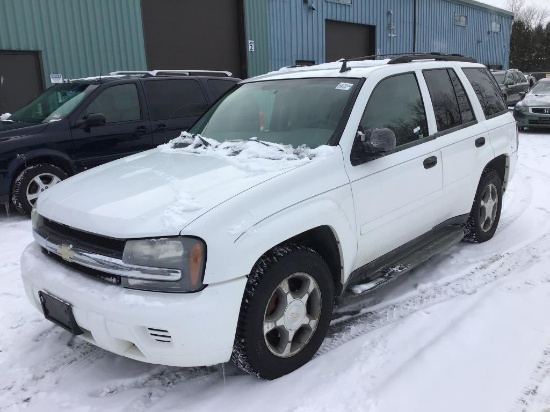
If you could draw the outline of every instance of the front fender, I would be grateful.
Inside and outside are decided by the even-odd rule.
[[[256,262],[263,254],[275,246],[299,234],[321,226],[326,226],[330,227],[337,241],[342,265],[341,279],[343,284],[351,271],[357,250],[357,240],[352,195],[348,184],[326,193],[310,198],[288,207],[261,219],[255,219],[253,212],[244,213],[237,219],[232,221],[228,219],[225,230],[220,227],[216,235],[205,239],[208,248],[207,269],[205,276],[205,283],[216,283],[243,276],[248,275]]]

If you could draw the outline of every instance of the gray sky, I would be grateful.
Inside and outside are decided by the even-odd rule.
[[[491,5],[503,8],[507,8],[506,7],[507,0],[476,0],[490,5]],[[527,0],[525,4],[530,4],[545,7],[550,8],[550,1],[548,0]]]

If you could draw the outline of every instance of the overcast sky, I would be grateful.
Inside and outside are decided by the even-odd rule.
[[[478,1],[495,6],[503,8],[507,8],[506,7],[507,0],[476,0]],[[529,4],[541,6],[545,7],[550,8],[550,1],[548,0],[527,0],[525,4]]]

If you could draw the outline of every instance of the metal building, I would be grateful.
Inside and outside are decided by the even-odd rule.
[[[93,76],[118,70],[173,69],[201,69],[228,70],[243,78],[257,75],[289,65],[318,63],[338,59],[378,54],[431,51],[469,55],[488,65],[507,68],[508,62],[512,13],[471,0],[203,0],[196,2],[181,0],[0,0],[0,113],[14,110],[36,95],[61,75],[65,78]]]

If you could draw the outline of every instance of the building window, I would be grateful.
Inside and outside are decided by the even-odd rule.
[[[352,0],[325,0],[328,2],[337,3],[341,4],[350,5],[352,4]]]
[[[500,24],[496,22],[492,22],[491,29],[492,32],[496,33],[500,33],[501,31],[501,24]]]
[[[467,16],[455,13],[454,18],[454,24],[459,26],[463,26],[463,27],[467,26]]]

